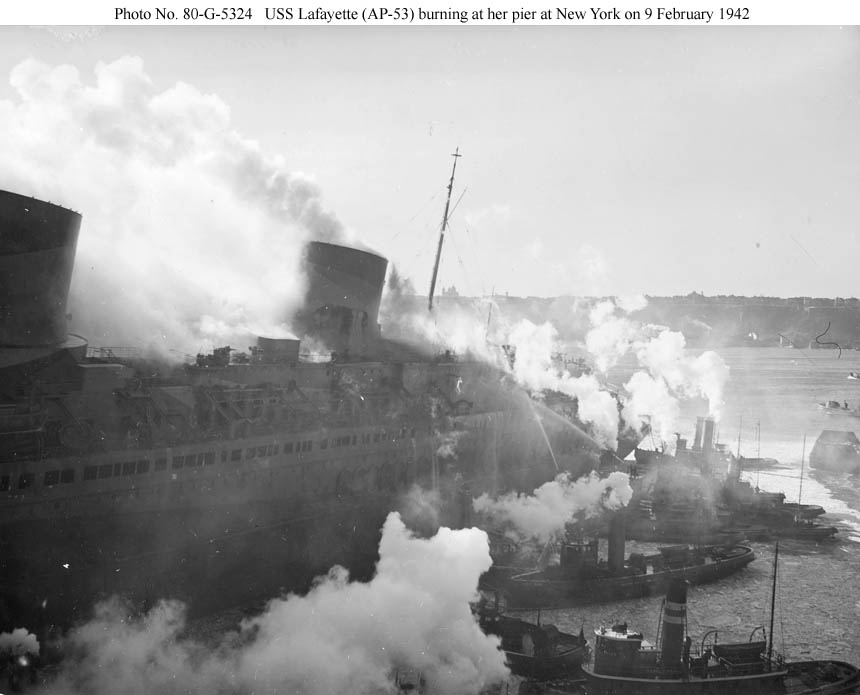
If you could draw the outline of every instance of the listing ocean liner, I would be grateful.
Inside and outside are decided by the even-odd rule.
[[[299,590],[337,562],[363,577],[373,569],[382,521],[416,483],[439,494],[441,522],[454,526],[467,522],[472,494],[531,488],[554,475],[557,466],[577,474],[593,468],[602,452],[575,417],[537,417],[546,406],[532,401],[499,367],[384,339],[377,320],[388,261],[375,253],[314,241],[306,247],[307,301],[295,324],[332,352],[325,362],[302,360],[299,340],[259,337],[248,355],[223,347],[186,365],[167,365],[121,349],[91,348],[84,339],[67,333],[65,313],[81,216],[65,208],[0,190],[0,629],[64,624],[89,611],[95,598],[119,592],[144,605],[164,596],[191,599],[192,614],[254,598],[279,589]],[[639,435],[621,436],[617,455],[623,457],[638,443]],[[557,412],[576,413],[575,400],[553,398]]]

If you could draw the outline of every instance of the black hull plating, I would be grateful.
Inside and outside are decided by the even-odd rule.
[[[554,470],[541,433],[532,420],[498,412],[460,422],[457,459],[437,457],[438,435],[414,441],[410,436],[337,457],[318,454],[284,454],[244,459],[246,452],[271,451],[273,437],[190,447],[180,456],[137,450],[125,452],[126,461],[116,461],[116,454],[80,460],[82,468],[96,471],[146,460],[153,462],[146,475],[90,480],[78,473],[74,491],[61,484],[30,494],[16,491],[0,505],[0,627],[64,625],[89,614],[95,600],[117,593],[144,607],[162,597],[187,600],[194,615],[289,591],[303,592],[314,578],[339,563],[361,579],[373,572],[383,520],[392,509],[410,513],[405,494],[414,486],[438,491],[440,500],[437,519],[410,518],[411,525],[430,533],[438,522],[455,527],[469,524],[471,497],[498,484],[502,478],[528,481],[551,478]],[[581,474],[594,467],[594,457],[579,456],[581,468],[572,472]],[[170,460],[194,459],[195,467],[172,470]],[[164,471],[153,471],[159,458],[169,461]],[[242,448],[242,461],[230,461],[231,453]],[[49,467],[67,465],[63,462],[42,462]]]
[[[583,668],[586,678],[586,689],[589,695],[677,695],[757,695],[761,693],[777,693],[787,695],[837,695],[854,693],[860,684],[860,673],[856,667],[840,661],[807,661],[785,663],[786,670],[778,670],[768,673],[710,678],[692,677],[674,679],[660,678],[629,678],[596,674],[590,667]]]
[[[579,580],[575,579],[548,579],[541,576],[542,572],[528,573],[512,577],[503,585],[508,607],[515,608],[560,608],[579,604],[636,598],[664,593],[673,580],[681,578],[694,585],[716,581],[741,570],[755,558],[753,550],[744,546],[738,546],[725,553],[724,557],[715,561],[645,574],[634,574],[623,576],[606,576],[601,578]]]

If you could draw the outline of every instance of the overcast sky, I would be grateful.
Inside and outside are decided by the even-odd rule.
[[[451,225],[443,255],[440,285],[455,285],[462,294],[548,295],[729,293],[778,295],[851,296],[859,295],[860,151],[860,33],[857,28],[731,28],[387,27],[293,28],[255,26],[242,28],[0,28],[0,113],[14,111],[24,98],[11,74],[27,58],[52,66],[73,65],[83,86],[96,84],[96,65],[138,56],[154,93],[167,92],[180,81],[223,102],[229,129],[258,144],[265,157],[282,157],[285,169],[309,176],[319,187],[321,204],[361,241],[395,262],[422,293],[427,291],[454,148],[460,148]],[[63,197],[64,183],[60,174],[52,187],[56,200],[82,211],[86,221],[100,213],[92,204]],[[21,177],[8,175],[0,158],[0,188],[21,187]],[[92,189],[99,189],[98,172],[93,172]]]

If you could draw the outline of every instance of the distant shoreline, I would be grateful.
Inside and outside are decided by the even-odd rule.
[[[654,297],[645,296],[645,307],[625,314],[629,319],[645,324],[659,325],[684,334],[688,347],[792,347],[804,349],[860,349],[860,298],[776,297],[723,295],[709,296],[694,292],[684,296]],[[435,300],[439,309],[454,307],[474,314],[476,319],[486,323],[503,319],[509,323],[524,319],[537,323],[552,322],[563,341],[583,340],[591,326],[589,313],[596,304],[609,300],[624,305],[616,297],[518,297],[503,295],[488,297],[460,297],[450,288]],[[425,296],[408,297],[417,307],[426,303]]]

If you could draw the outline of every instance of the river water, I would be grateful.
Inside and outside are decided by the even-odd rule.
[[[860,418],[826,414],[815,405],[826,400],[848,401],[850,408],[860,407],[860,381],[846,379],[849,371],[860,371],[860,351],[810,350],[769,348],[731,348],[718,351],[731,370],[717,436],[736,453],[739,433],[742,455],[757,456],[759,423],[761,456],[779,459],[780,467],[765,471],[744,473],[744,477],[768,491],[784,491],[787,500],[819,504],[828,511],[823,521],[840,529],[836,541],[820,544],[798,541],[781,541],[775,613],[774,645],[790,659],[831,658],[860,663],[860,476],[818,472],[805,466],[801,490],[801,463],[806,435],[805,459],[821,429],[848,429],[860,433]],[[720,630],[720,641],[746,641],[754,627],[769,624],[774,545],[753,542],[757,559],[739,574],[710,585],[690,587],[688,598],[688,631],[695,643],[710,629]],[[588,638],[597,627],[622,621],[654,640],[658,624],[662,597],[641,599],[541,613],[541,621],[575,633],[583,626]],[[696,417],[707,414],[708,404],[701,399],[683,402],[679,432],[692,441]],[[633,364],[621,364],[608,374],[612,383],[623,383],[633,370]]]

